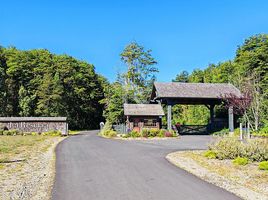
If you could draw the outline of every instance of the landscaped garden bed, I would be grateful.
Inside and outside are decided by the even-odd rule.
[[[171,130],[162,129],[150,128],[143,128],[140,132],[133,130],[129,132],[124,134],[118,133],[112,129],[112,125],[108,122],[106,122],[103,128],[100,132],[99,135],[107,138],[112,138],[131,139],[138,139],[136,140],[144,139],[154,139],[173,138],[178,137],[178,135],[175,131]]]
[[[167,159],[176,165],[203,179],[227,190],[245,199],[268,199],[268,143],[267,139],[253,139],[242,142],[232,136],[231,138],[222,138],[209,146],[209,150],[205,151],[195,151],[175,152],[168,155]]]

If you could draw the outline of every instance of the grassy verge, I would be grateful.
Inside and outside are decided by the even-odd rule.
[[[28,151],[32,151],[32,147],[41,143],[47,139],[51,137],[49,136],[0,136],[0,164],[8,163],[13,162],[17,159],[15,158],[26,159],[27,153],[31,153]]]
[[[0,190],[1,197],[4,199],[49,199],[49,197],[54,176],[54,165],[55,161],[54,156],[54,147],[65,137],[55,136],[34,135],[36,136],[29,135],[25,136],[18,135],[16,136],[0,136],[0,181],[1,185]]]
[[[267,199],[264,197],[268,197],[268,171],[258,170],[258,163],[252,162],[244,166],[235,164],[230,160],[225,160],[211,159],[204,157],[204,151],[187,151],[183,152],[175,152],[168,155],[167,159],[176,165],[205,180],[236,194],[244,199]]]

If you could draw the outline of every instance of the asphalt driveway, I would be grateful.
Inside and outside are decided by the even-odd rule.
[[[69,137],[58,145],[56,151],[57,158],[56,165],[56,178],[53,189],[52,196],[52,200],[138,200],[187,200],[191,199],[206,200],[219,200],[223,199],[228,200],[239,199],[238,197],[220,188],[206,182],[170,164],[164,157],[169,153],[177,150],[204,149],[208,146],[206,145],[213,139],[209,136],[183,136],[179,139],[156,141],[127,141],[106,139],[97,136],[97,131],[88,131],[76,136]]]

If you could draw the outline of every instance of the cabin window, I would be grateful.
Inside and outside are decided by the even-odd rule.
[[[144,119],[144,126],[147,127],[156,127],[157,125],[157,120],[153,119]]]

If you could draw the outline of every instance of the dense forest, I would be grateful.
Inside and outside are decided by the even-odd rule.
[[[68,118],[70,129],[90,129],[98,127],[99,121],[103,120],[102,115],[103,105],[98,102],[104,97],[104,91],[103,86],[106,81],[103,77],[95,73],[94,66],[83,61],[80,61],[68,55],[57,55],[53,54],[47,50],[33,50],[25,51],[19,50],[13,47],[9,48],[0,47],[0,116],[65,116]]]
[[[107,120],[111,123],[123,123],[123,103],[144,103],[148,102],[153,83],[156,79],[157,67],[157,62],[152,55],[152,51],[146,49],[135,41],[126,46],[120,55],[120,59],[125,65],[125,70],[117,75],[117,80],[110,84],[105,78],[95,72],[94,66],[67,55],[56,55],[44,49],[24,51],[12,47],[8,48],[0,47],[0,116],[67,116],[71,129],[90,129],[97,128],[100,121]],[[244,93],[250,94],[251,102],[240,120],[245,120],[250,123],[250,127],[255,130],[268,124],[268,34],[259,34],[246,39],[242,45],[238,47],[234,59],[216,64],[211,64],[204,69],[196,69],[190,73],[183,71],[176,76],[172,81],[185,82],[216,83],[232,83]],[[190,124],[206,124],[209,119],[209,110],[204,106],[175,105],[173,109],[173,123]],[[216,118],[227,117],[226,110],[223,106],[216,106]]]

